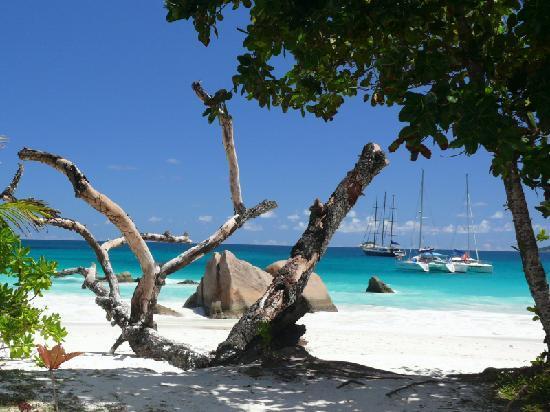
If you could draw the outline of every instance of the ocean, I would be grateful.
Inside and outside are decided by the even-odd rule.
[[[392,258],[368,257],[357,247],[331,247],[326,253],[315,269],[325,283],[335,304],[342,310],[365,310],[371,305],[410,309],[451,310],[474,310],[510,313],[526,313],[526,307],[533,304],[522,270],[518,252],[489,251],[480,252],[480,257],[493,263],[495,271],[491,274],[476,273],[456,274],[409,272],[397,269]],[[48,259],[57,261],[59,269],[81,266],[89,266],[96,258],[85,241],[39,240],[25,240],[24,244],[31,248],[31,255],[35,257],[43,256]],[[193,285],[177,285],[183,279],[200,280],[211,254],[208,255],[170,276],[160,295],[160,300],[183,304],[189,295],[197,288]],[[238,257],[262,268],[275,261],[288,258],[291,247],[282,246],[250,245],[223,245],[216,251],[229,250]],[[127,271],[138,277],[140,272],[136,259],[126,246],[111,251],[111,260],[116,273]],[[92,292],[81,289],[82,278],[79,274],[70,277],[55,279],[49,294],[80,295]],[[149,243],[150,249],[158,262],[166,261],[190,247],[186,245]],[[396,294],[377,294],[365,293],[369,278],[375,274],[395,290]],[[136,284],[121,284],[121,292],[124,297],[130,297]],[[541,254],[547,274],[550,267],[550,254]]]

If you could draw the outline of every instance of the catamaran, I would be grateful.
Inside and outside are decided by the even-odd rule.
[[[373,239],[362,243],[360,246],[364,253],[369,256],[392,257],[404,256],[405,254],[400,248],[398,242],[394,241],[394,222],[395,200],[395,195],[392,196],[391,215],[389,222],[389,244],[385,245],[385,238],[387,241],[386,230],[386,193],[384,193],[382,220],[381,225],[378,225],[378,203],[376,199],[374,210],[374,224],[372,228]],[[381,243],[377,245],[377,236],[380,228]]]
[[[434,248],[430,247],[422,246],[422,238],[424,198],[424,170],[422,170],[421,178],[420,193],[419,231],[418,244],[418,250],[419,254],[408,259],[402,259],[398,258],[397,263],[397,267],[401,269],[427,272],[432,271],[440,271],[454,273],[455,271],[455,266],[447,257],[434,251]]]
[[[470,198],[468,174],[466,174],[466,208],[467,230],[467,251],[460,251],[456,250],[454,251],[457,256],[452,257],[451,260],[456,267],[464,268],[472,272],[491,273],[493,270],[493,266],[490,262],[485,262],[479,259],[479,255],[476,236],[475,227],[470,224],[473,217]],[[470,255],[470,233],[472,227],[476,259],[473,259]]]

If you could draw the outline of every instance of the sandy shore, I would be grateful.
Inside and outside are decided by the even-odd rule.
[[[380,402],[380,410],[414,410],[422,399],[414,401],[421,389],[390,400],[382,394],[404,383],[398,379],[392,383],[387,380],[361,388],[352,385],[337,391],[335,382],[321,379],[292,387],[274,382],[272,378],[252,378],[232,369],[222,370],[212,373],[205,371],[184,372],[163,362],[136,358],[125,343],[115,356],[105,354],[118,335],[118,330],[107,323],[101,310],[95,304],[92,296],[83,295],[47,296],[43,302],[60,314],[69,333],[64,346],[70,351],[85,351],[86,355],[75,358],[66,364],[66,393],[78,392],[79,385],[86,385],[92,393],[86,396],[129,405],[126,410],[147,410],[144,405],[158,405],[167,401],[166,410],[289,410],[376,410],[360,408],[362,402]],[[542,329],[527,315],[464,311],[446,311],[410,310],[378,307],[366,307],[360,310],[342,308],[341,312],[308,314],[303,320],[307,327],[307,350],[321,359],[349,361],[398,373],[427,375],[438,377],[448,374],[479,372],[488,367],[516,367],[525,365],[543,350]],[[182,317],[157,316],[159,331],[167,337],[188,343],[202,351],[213,350],[227,335],[235,320],[211,320],[171,302],[160,302],[182,313]],[[30,363],[9,361],[1,369],[37,370]],[[175,405],[185,398],[194,399],[186,408],[178,409]],[[111,379],[120,389],[113,392],[104,379]],[[151,385],[161,389],[154,392],[150,390],[144,395],[143,388]],[[433,402],[425,405],[425,410],[439,410]],[[213,397],[208,404],[202,399],[208,394]],[[182,394],[181,385],[187,389]]]
[[[437,375],[453,373],[478,373],[487,367],[516,367],[526,365],[544,349],[542,328],[538,322],[532,322],[530,314],[509,314],[473,311],[450,311],[412,310],[378,307],[369,307],[359,310],[343,307],[336,313],[316,313],[307,315],[302,319],[307,328],[308,350],[314,355],[323,359],[348,361],[400,373],[417,373]],[[106,321],[102,310],[96,305],[92,296],[82,295],[49,296],[44,299],[49,308],[59,313],[69,333],[65,345],[69,350],[99,352],[107,351],[118,335],[118,328],[111,327]],[[208,319],[188,309],[183,309],[179,303],[161,301],[162,304],[180,312],[183,317],[157,316],[158,329],[164,335],[175,340],[185,342],[200,350],[207,351],[213,350],[228,334],[236,320],[216,320]],[[119,353],[132,353],[127,344],[121,347]]]

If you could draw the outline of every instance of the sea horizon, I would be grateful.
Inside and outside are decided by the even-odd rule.
[[[224,246],[264,246],[275,247],[290,248],[295,245],[292,243],[287,244],[279,243],[245,243],[247,242],[239,243],[228,243],[226,242],[219,246],[220,248]],[[20,237],[23,242],[80,242],[87,245],[86,241],[79,239],[37,239],[24,237]],[[519,251],[514,249],[512,246],[508,249],[488,249],[478,248],[478,252],[509,252],[519,254]],[[356,245],[329,245],[328,249],[341,248],[360,248],[361,242]],[[435,247],[435,251],[451,252],[455,250],[460,250],[464,252],[465,248],[459,248]],[[401,248],[406,251],[412,250],[413,251],[418,250],[417,246],[412,248],[400,245]],[[95,239],[100,243],[106,242],[115,238],[114,236],[113,238],[101,239]],[[146,241],[147,244],[169,243],[171,242],[166,242]],[[196,245],[201,242],[191,241],[193,242],[186,244],[192,246]],[[471,248],[470,251],[475,252],[475,248]]]
[[[481,258],[494,264],[494,272],[489,274],[479,273],[452,274],[440,273],[426,273],[402,271],[395,266],[393,258],[365,256],[359,247],[328,247],[326,253],[317,265],[315,272],[321,276],[336,306],[346,310],[362,310],[374,306],[407,309],[446,310],[467,310],[523,314],[527,313],[526,308],[533,304],[522,269],[520,255],[515,251],[480,251]],[[228,244],[221,245],[213,251],[185,268],[171,275],[161,293],[160,300],[180,305],[194,292],[196,286],[177,284],[184,279],[199,281],[204,273],[207,262],[213,253],[228,250],[236,256],[262,269],[276,261],[288,258],[291,247],[282,245]],[[89,265],[96,260],[93,252],[84,240],[23,240],[23,244],[30,247],[33,257],[43,256],[58,263],[58,269]],[[135,278],[140,277],[140,269],[136,259],[126,245],[111,251],[111,260],[116,273],[129,272]],[[82,278],[78,275],[55,279],[50,293],[57,295],[82,295],[90,292],[80,288]],[[166,261],[194,245],[150,242],[150,249],[158,262]],[[365,292],[370,276],[378,276],[395,290],[395,294],[374,294]],[[120,285],[123,297],[129,298],[134,288],[134,283],[125,283]],[[550,268],[550,255],[542,254],[543,265]]]

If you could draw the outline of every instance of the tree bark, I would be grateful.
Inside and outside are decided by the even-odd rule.
[[[322,203],[317,199],[311,207],[308,227],[291,251],[290,258],[274,277],[273,281],[263,296],[253,305],[246,312],[232,329],[227,339],[217,347],[215,363],[238,362],[246,353],[247,349],[253,348],[257,342],[260,328],[267,326],[273,336],[289,328],[294,328],[294,324],[305,312],[296,308],[297,299],[302,293],[311,273],[328,246],[330,240],[345,216],[354,205],[364,189],[387,163],[385,156],[378,145],[366,144],[355,166],[339,184],[326,203]]]
[[[226,107],[225,103],[217,103],[213,101],[212,97],[204,90],[199,82],[193,82],[192,88],[201,101],[207,106],[218,111],[218,117],[222,130],[222,140],[228,161],[229,171],[230,188],[235,214],[241,214],[245,208],[241,193],[239,173],[239,168],[234,141],[233,121]]]
[[[18,169],[9,185],[6,187],[2,193],[0,193],[0,198],[6,202],[15,201],[14,193],[20,180],[24,170],[24,166],[21,162],[18,166]]]
[[[507,205],[512,214],[518,246],[522,261],[525,277],[536,306],[537,313],[540,318],[545,334],[545,342],[550,352],[550,293],[549,286],[544,269],[540,261],[539,252],[520,177],[516,162],[510,162],[506,173],[502,176],[507,198]]]

